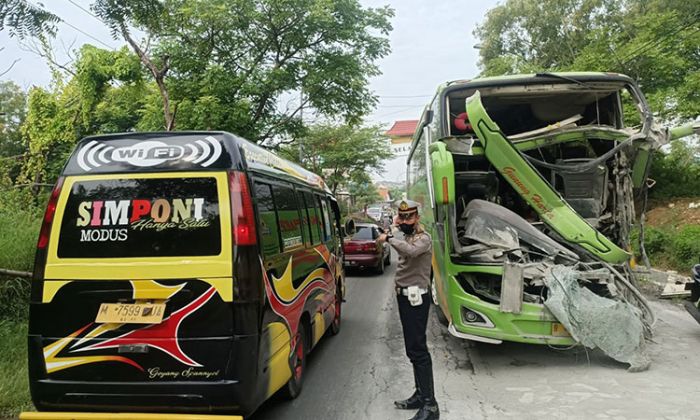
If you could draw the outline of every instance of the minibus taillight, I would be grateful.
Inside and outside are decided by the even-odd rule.
[[[254,245],[257,243],[255,221],[252,200],[246,176],[244,173],[236,171],[229,171],[229,181],[231,208],[231,214],[233,241],[236,245]]]
[[[58,197],[59,197],[63,182],[63,177],[59,177],[52,191],[48,202],[40,232],[37,248],[42,249],[46,248],[49,242],[51,228],[57,205]]]

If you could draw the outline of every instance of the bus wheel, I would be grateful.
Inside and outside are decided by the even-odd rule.
[[[449,321],[445,315],[444,314],[440,306],[438,305],[433,305],[435,313],[439,323],[444,326],[446,327],[449,325]]]
[[[430,280],[431,288],[431,295],[433,303],[434,310],[437,318],[440,324],[444,326],[448,326],[449,322],[448,320],[442,311],[441,307],[439,305],[436,287],[435,285],[435,281],[433,276],[431,276],[431,282]]]
[[[336,335],[339,333],[341,325],[342,305],[342,292],[339,282],[336,286],[335,303],[335,315],[330,328],[331,335]]]
[[[292,375],[287,384],[284,390],[285,396],[290,399],[294,399],[301,393],[305,371],[307,350],[306,346],[307,342],[307,334],[305,326],[300,323],[299,330],[295,336],[294,345],[292,352],[292,360],[290,364],[292,368]]]

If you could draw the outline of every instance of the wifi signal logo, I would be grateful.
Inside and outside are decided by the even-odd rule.
[[[77,163],[83,170],[87,171],[116,162],[121,162],[140,167],[157,166],[167,161],[180,160],[207,167],[214,163],[221,156],[222,148],[219,142],[210,135],[202,139],[180,145],[167,144],[161,141],[151,140],[140,142],[133,145],[122,147],[116,147],[93,140],[82,147],[77,156]]]

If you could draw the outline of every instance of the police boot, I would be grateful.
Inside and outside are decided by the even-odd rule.
[[[414,376],[415,390],[411,397],[404,400],[394,401],[395,407],[398,409],[418,409],[423,405],[416,368],[414,366]]]
[[[439,419],[439,409],[436,401],[434,397],[434,388],[432,370],[431,364],[417,368],[417,377],[421,393],[422,405],[417,413],[411,420],[435,420]]]

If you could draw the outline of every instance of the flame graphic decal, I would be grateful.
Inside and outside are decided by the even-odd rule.
[[[49,345],[44,348],[44,355],[47,373],[53,373],[65,369],[80,365],[98,362],[111,361],[126,363],[133,366],[142,371],[144,370],[141,366],[132,360],[121,356],[96,356],[74,357],[57,357],[57,354],[71,342],[76,337],[93,324],[89,324],[66,337],[61,339]]]
[[[74,351],[84,351],[111,348],[114,348],[124,344],[134,345],[135,344],[145,344],[150,347],[155,348],[164,352],[180,362],[189,366],[198,367],[202,366],[184,353],[180,347],[177,334],[182,321],[209,301],[216,292],[215,287],[210,287],[207,291],[184,307],[173,313],[165,320],[159,324],[151,325],[147,327],[129,332],[120,336],[97,343]]]
[[[69,353],[77,353],[85,351],[115,348],[123,344],[144,344],[162,351],[185,365],[196,367],[202,366],[184,353],[180,347],[178,339],[178,331],[181,324],[187,317],[206,304],[216,292],[215,287],[210,287],[200,296],[182,308],[174,312],[161,323],[134,330],[117,337],[84,347],[75,349],[84,343],[101,335],[118,328],[124,324],[99,324],[70,347]],[[58,357],[57,355],[77,337],[95,324],[91,323],[81,328],[70,335],[46,346],[43,351],[48,374],[64,369],[84,364],[107,361],[112,361],[126,363],[133,366],[142,371],[144,370],[138,363],[126,357],[110,355]],[[173,291],[179,291],[181,287]]]
[[[283,275],[279,278],[272,276],[272,282],[263,267],[264,282],[267,296],[273,311],[284,320],[290,332],[292,338],[296,337],[299,327],[299,323],[301,315],[308,297],[311,293],[317,290],[322,290],[326,292],[330,292],[328,286],[333,283],[333,277],[330,271],[325,268],[319,268],[310,273],[298,288],[294,288],[292,281],[292,271],[293,257],[290,257],[289,261]],[[319,247],[315,249],[324,259],[324,263],[332,262],[332,258],[326,257],[321,249],[326,247]]]

